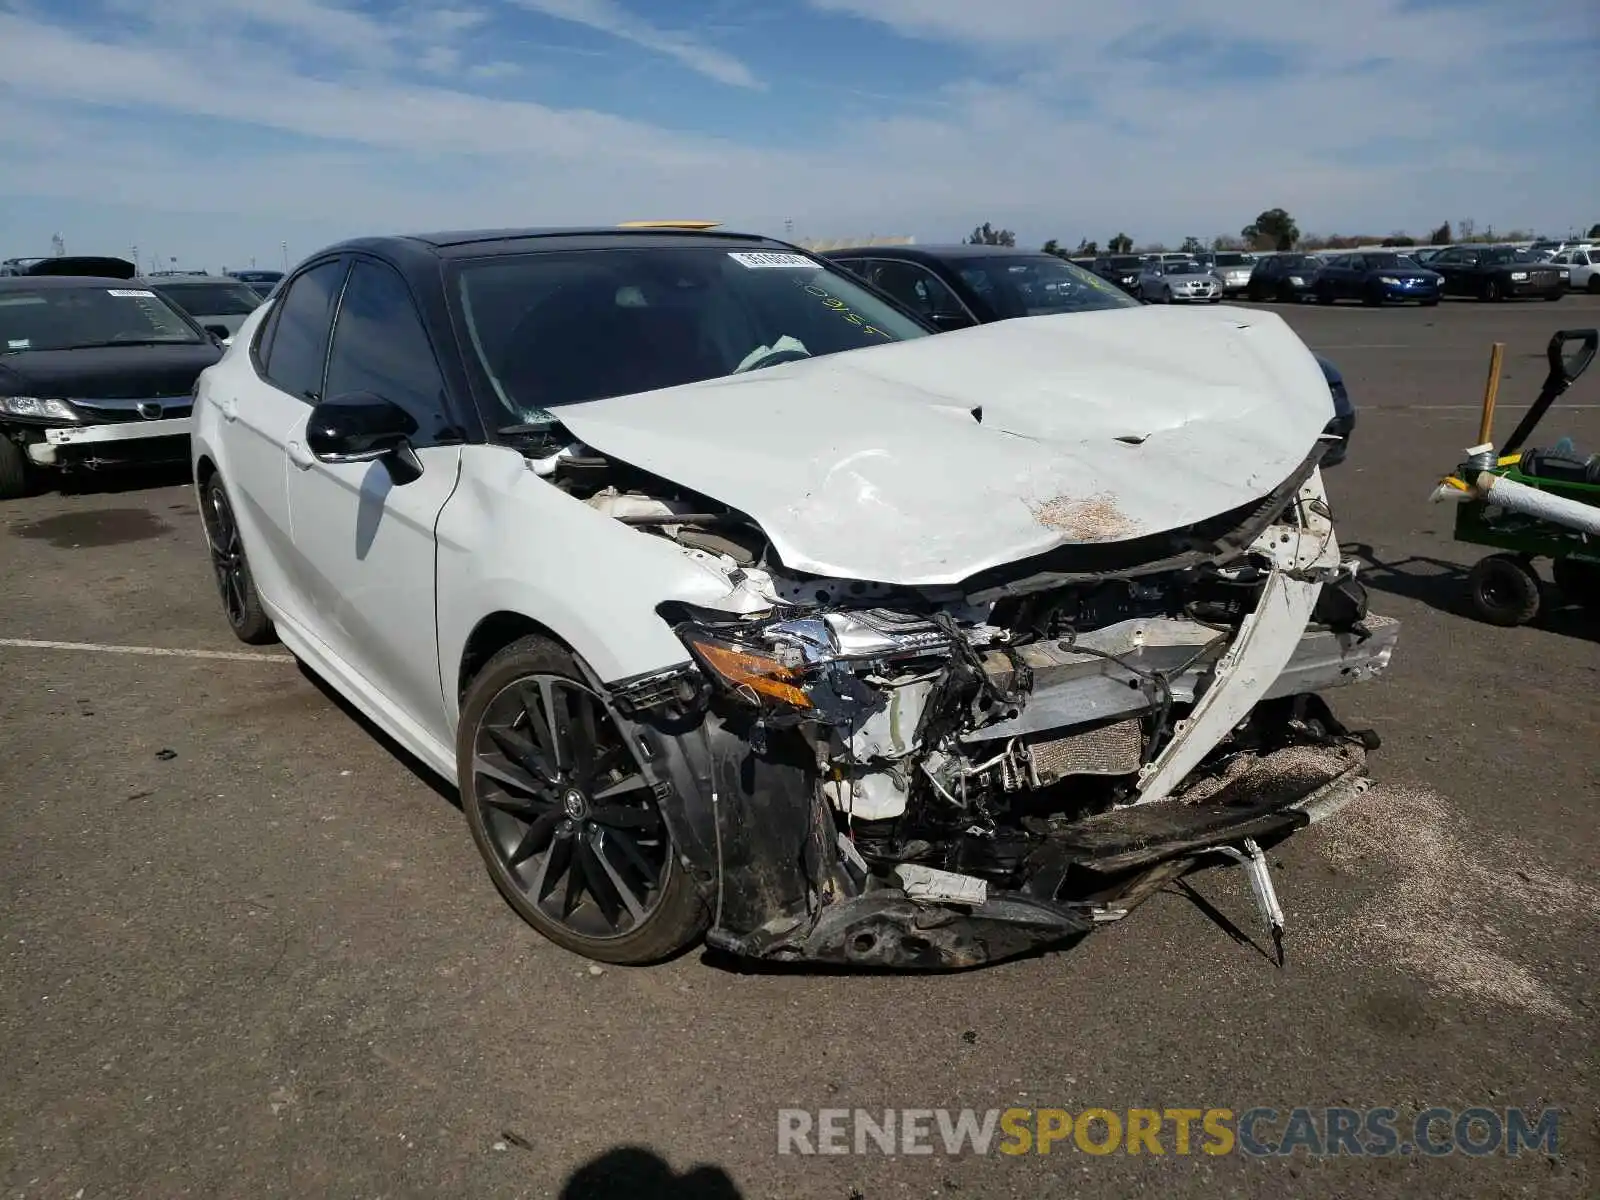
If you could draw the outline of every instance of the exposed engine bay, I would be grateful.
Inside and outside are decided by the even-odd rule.
[[[975,576],[957,587],[910,588],[786,572],[750,518],[567,439],[556,426],[529,456],[531,469],[595,510],[672,543],[727,578],[728,597],[714,609],[669,602],[659,608],[691,653],[694,666],[631,683],[615,697],[622,712],[684,716],[719,707],[733,713],[754,753],[794,756],[806,763],[833,846],[814,863],[811,914],[740,939],[740,952],[864,962],[924,956],[932,966],[996,957],[994,941],[978,952],[964,933],[939,937],[925,929],[929,904],[1029,927],[1115,919],[1158,872],[1212,852],[1244,862],[1275,937],[1282,925],[1257,844],[1330,812],[1364,788],[1364,755],[1377,739],[1343,728],[1315,692],[1381,674],[1397,642],[1398,622],[1370,614],[1352,563],[1341,561],[1314,451],[1300,469],[1262,502],[1159,537],[1073,547]],[[1260,807],[1260,772],[1283,779],[1287,763],[1304,778],[1292,806]],[[823,932],[822,908],[853,896],[864,914],[842,931]]]

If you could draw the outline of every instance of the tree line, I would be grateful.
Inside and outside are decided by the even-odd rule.
[[[1263,211],[1236,236],[1219,234],[1206,241],[1196,236],[1187,236],[1176,250],[1186,253],[1235,250],[1271,251],[1348,249],[1376,243],[1392,247],[1465,243],[1514,242],[1533,240],[1533,233],[1519,229],[1496,231],[1491,224],[1480,232],[1472,218],[1443,222],[1420,241],[1399,230],[1384,236],[1368,234],[1302,234],[1292,216],[1280,206]],[[1045,242],[1041,250],[1064,258],[1112,254],[1134,253],[1134,238],[1120,230],[1101,251],[1099,242],[1085,238],[1072,250],[1054,237]],[[1014,231],[983,222],[963,241],[968,244],[1012,247],[1017,243]],[[1158,253],[1168,250],[1167,245],[1157,242],[1139,245],[1140,252]],[[1589,228],[1587,237],[1600,239],[1600,221]]]

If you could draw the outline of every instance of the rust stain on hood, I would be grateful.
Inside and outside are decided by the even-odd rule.
[[[1029,504],[1034,518],[1043,527],[1066,534],[1075,541],[1086,542],[1113,541],[1137,536],[1140,531],[1138,524],[1120,510],[1113,494],[1108,491],[1089,497],[1058,496],[1042,503]]]

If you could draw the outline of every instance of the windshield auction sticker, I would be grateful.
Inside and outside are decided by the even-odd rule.
[[[803,255],[777,252],[728,252],[730,257],[748,269],[767,268],[800,269],[820,269],[818,264]]]
[[[130,289],[107,289],[109,295],[121,298],[154,298],[154,293],[148,290]]]

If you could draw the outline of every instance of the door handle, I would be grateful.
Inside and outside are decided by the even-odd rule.
[[[290,440],[287,444],[287,453],[290,460],[295,466],[302,470],[310,469],[317,461],[312,453],[301,443],[295,440]]]

